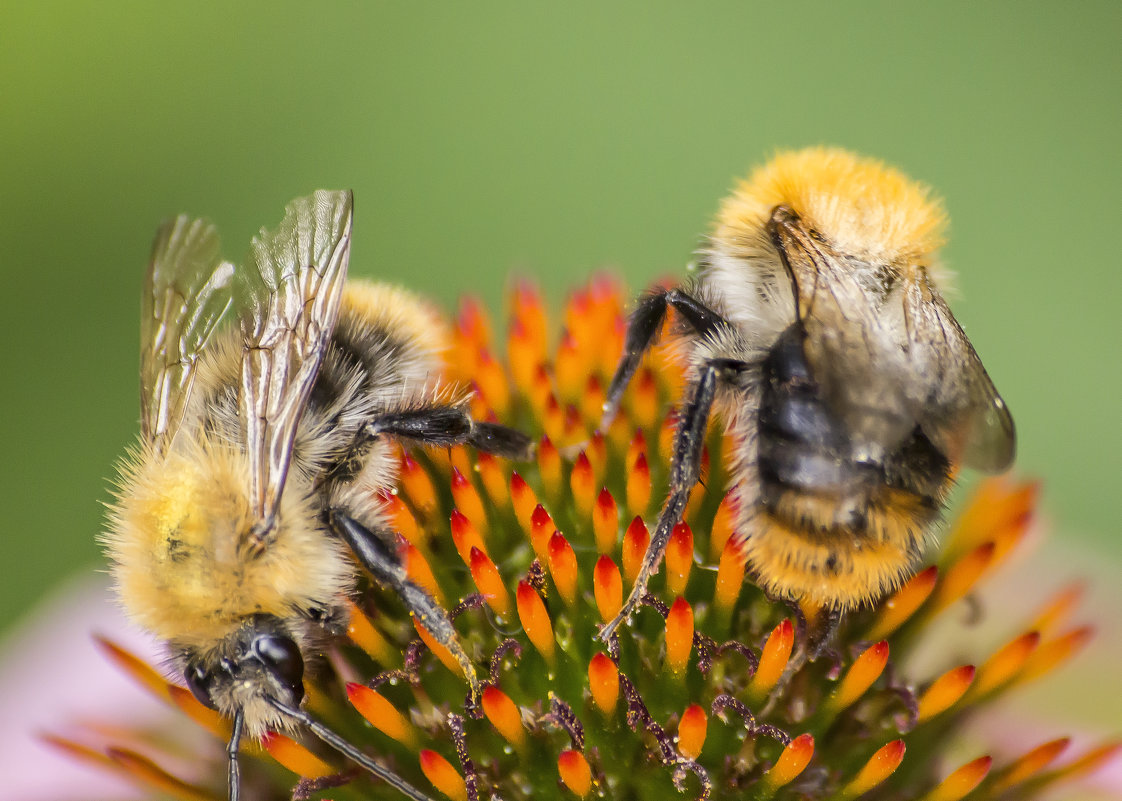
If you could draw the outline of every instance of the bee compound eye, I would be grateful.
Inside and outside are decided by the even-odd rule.
[[[303,658],[297,645],[291,638],[269,634],[262,634],[253,639],[252,652],[259,662],[266,667],[276,680],[292,694],[293,700],[297,703],[303,699],[304,691],[302,682],[304,670]]]
[[[197,662],[190,662],[184,670],[184,677],[187,687],[199,702],[212,709],[216,709],[210,691],[213,684],[213,676],[203,665]]]

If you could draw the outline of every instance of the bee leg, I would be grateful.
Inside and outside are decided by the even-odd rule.
[[[244,723],[244,712],[239,708],[234,715],[230,739],[227,746],[228,768],[228,801],[239,801],[240,795],[240,770],[238,756],[238,751]]]
[[[660,289],[645,295],[630,316],[624,347],[624,354],[611,381],[604,405],[604,414],[600,428],[605,429],[615,416],[623,393],[637,369],[643,356],[654,342],[665,318],[667,306],[673,306],[698,334],[704,335],[727,323],[720,315],[682,289],[676,288],[670,290]]]
[[[776,696],[808,662],[812,663],[825,656],[834,661],[834,670],[840,670],[842,662],[840,654],[831,648],[834,636],[841,624],[843,615],[840,609],[810,602],[805,599],[795,600],[772,599],[784,601],[792,611],[796,626],[795,641],[795,648],[774,691]]]
[[[473,701],[478,699],[480,688],[475,668],[459,641],[458,636],[447,614],[431,596],[408,578],[399,558],[385,543],[392,542],[393,534],[378,535],[341,510],[335,509],[328,512],[329,525],[347,544],[358,561],[380,584],[387,587],[400,597],[408,610],[433,638],[448,650],[458,662],[470,687]]]
[[[389,412],[378,416],[366,425],[364,432],[367,436],[388,435],[417,441],[427,445],[447,447],[459,444],[467,444],[479,450],[518,461],[528,460],[532,455],[533,441],[526,435],[514,429],[494,423],[475,421],[461,406],[445,405],[434,405]]]
[[[272,697],[267,697],[268,702],[275,708],[293,720],[300,723],[325,743],[381,779],[413,801],[433,801],[430,797],[411,785],[397,774],[382,766],[337,733],[298,707],[291,707]]]
[[[806,624],[800,628],[800,648],[806,652],[806,656],[809,661],[813,662],[825,653],[841,623],[842,614],[839,608],[810,603],[802,599],[798,604]]]
[[[644,555],[643,561],[630,593],[620,612],[604,626],[599,636],[605,643],[620,625],[635,611],[646,591],[646,586],[650,578],[658,569],[674,526],[680,521],[692,489],[700,478],[701,458],[710,411],[720,382],[732,382],[751,367],[747,363],[732,359],[712,359],[704,364],[695,380],[688,389],[687,401],[682,408],[674,440],[670,471],[668,497],[658,517],[656,528]]]

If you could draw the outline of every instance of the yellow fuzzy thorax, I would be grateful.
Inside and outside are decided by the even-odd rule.
[[[128,471],[105,538],[114,566],[120,600],[131,617],[146,630],[181,647],[207,647],[234,631],[249,614],[268,614],[284,617],[325,602],[338,602],[352,587],[349,562],[317,528],[314,511],[298,491],[285,492],[270,545],[259,553],[250,546],[247,536],[254,522],[248,495],[248,469],[244,453],[203,439],[176,446],[166,457],[147,453]]]
[[[353,315],[367,324],[404,334],[406,340],[414,344],[418,352],[433,354],[444,354],[451,346],[451,331],[437,308],[414,293],[399,286],[360,279],[350,279],[344,288],[342,306],[344,313]]]
[[[941,202],[931,196],[930,189],[877,160],[859,157],[845,150],[819,147],[781,153],[741,182],[721,206],[713,233],[717,242],[735,243],[759,235],[775,207],[784,204],[796,212],[807,226],[818,232],[840,252],[871,262],[901,265],[926,265],[943,242],[945,215]]]

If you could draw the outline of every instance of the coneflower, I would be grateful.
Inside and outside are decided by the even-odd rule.
[[[535,464],[515,465],[467,450],[402,452],[397,492],[381,498],[400,536],[400,554],[412,579],[452,611],[457,630],[483,681],[482,697],[474,703],[457,663],[390,594],[371,586],[356,600],[347,636],[329,645],[307,681],[308,707],[357,746],[436,798],[479,799],[923,799],[927,801],[1037,798],[1051,786],[1089,773],[1119,753],[1122,743],[1110,742],[1071,758],[1065,738],[1046,742],[1024,754],[949,759],[965,725],[996,698],[1065,664],[1092,635],[1089,627],[1068,625],[1078,594],[1064,587],[1021,620],[1007,622],[1007,640],[959,665],[953,627],[941,626],[933,668],[914,669],[911,653],[933,635],[931,623],[970,596],[1020,542],[1031,520],[1037,487],[1000,478],[982,484],[944,539],[942,551],[892,596],[841,621],[828,648],[814,660],[805,659],[806,622],[797,608],[771,601],[749,582],[735,541],[724,460],[728,444],[716,424],[708,437],[705,474],[671,539],[662,569],[635,620],[605,647],[594,635],[619,609],[649,541],[648,525],[664,492],[680,374],[665,350],[655,349],[626,394],[622,412],[607,431],[597,431],[607,384],[623,347],[625,293],[619,283],[601,277],[571,293],[556,337],[539,294],[526,283],[514,290],[508,335],[498,339],[481,304],[466,299],[458,312],[448,378],[471,386],[474,417],[512,423],[540,437]],[[153,741],[143,754],[88,730],[49,738],[70,753],[130,777],[162,798],[224,798],[226,721],[156,671],[110,642],[101,642],[107,655],[145,687],[215,735],[215,747],[197,758],[213,765],[203,785],[176,778],[160,757],[167,740]],[[255,798],[397,798],[395,791],[309,742],[274,733],[248,749],[243,771],[247,796]]]

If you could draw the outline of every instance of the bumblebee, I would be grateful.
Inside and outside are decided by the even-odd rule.
[[[815,148],[781,154],[741,183],[722,204],[712,234],[699,259],[695,284],[644,295],[630,318],[624,352],[605,402],[605,422],[610,421],[635,370],[662,327],[668,306],[676,311],[689,375],[673,446],[668,495],[636,580],[622,611],[600,632],[605,641],[638,605],[699,475],[702,447],[711,411],[716,408],[735,444],[728,461],[736,511],[735,536],[754,582],[770,596],[835,616],[878,599],[906,579],[931,538],[956,471],[963,465],[989,472],[1003,471],[1013,460],[1015,437],[1010,413],[938,288],[947,278],[937,258],[946,217],[928,189],[884,164],[837,149]]]
[[[200,701],[232,720],[229,754],[229,799],[239,798],[239,738],[303,727],[414,800],[428,797],[371,759],[301,709],[305,665],[329,638],[346,630],[348,600],[356,590],[356,563],[402,599],[406,607],[459,661],[474,693],[478,688],[475,672],[444,610],[407,576],[375,495],[395,482],[395,439],[442,446],[464,443],[511,458],[528,458],[530,439],[498,424],[477,422],[439,386],[443,327],[432,310],[406,290],[347,279],[353,212],[351,192],[319,191],[290,203],[279,226],[255,236],[247,262],[239,268],[221,257],[215,227],[182,215],[159,228],[143,288],[141,332],[141,440],[122,465],[117,495],[104,538],[120,600],[131,618],[163,641],[188,687]],[[219,325],[230,312],[237,324]]]

